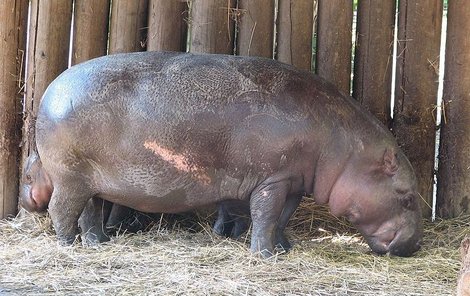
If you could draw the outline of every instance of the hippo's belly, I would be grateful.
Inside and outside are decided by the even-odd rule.
[[[203,171],[179,171],[173,167],[161,166],[147,166],[145,170],[141,168],[137,169],[128,164],[126,168],[117,171],[113,170],[108,173],[101,171],[94,176],[98,196],[111,202],[119,204],[144,212],[150,212],[175,213],[187,211],[195,208],[213,204],[222,200],[233,199],[247,199],[252,191],[256,186],[258,178],[251,176],[240,176],[236,178],[231,176],[223,169],[207,169]]]

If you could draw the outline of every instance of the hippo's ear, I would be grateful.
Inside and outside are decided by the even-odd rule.
[[[394,175],[398,169],[398,167],[397,154],[393,148],[386,148],[384,153],[383,160],[383,169],[385,173],[386,174],[390,176]]]

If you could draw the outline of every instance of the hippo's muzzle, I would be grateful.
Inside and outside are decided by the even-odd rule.
[[[380,255],[383,255],[388,253],[395,256],[408,257],[420,249],[421,245],[422,233],[422,228],[418,228],[412,232],[408,229],[404,229],[399,231],[395,233],[392,240],[382,240],[377,237],[365,237],[366,240],[372,251]]]

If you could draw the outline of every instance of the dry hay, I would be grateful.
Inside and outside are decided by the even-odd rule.
[[[403,258],[373,255],[360,236],[345,222],[330,216],[327,211],[306,200],[290,223],[288,233],[294,243],[293,251],[263,261],[248,252],[248,235],[238,241],[220,238],[212,234],[209,225],[213,217],[202,216],[170,221],[165,218],[156,222],[148,232],[133,234],[120,233],[112,238],[111,242],[95,247],[84,247],[79,243],[69,247],[60,247],[53,234],[49,217],[30,215],[0,222],[0,295],[209,295],[454,295],[460,264],[458,249],[461,239],[470,232],[470,217],[426,223],[423,249],[411,258]]]

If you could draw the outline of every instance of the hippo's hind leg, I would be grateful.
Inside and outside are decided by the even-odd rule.
[[[250,201],[250,210],[253,223],[251,242],[251,252],[260,252],[263,257],[269,257],[273,255],[274,247],[275,232],[277,228],[277,224],[286,201],[287,194],[291,184],[286,180],[273,183],[262,184],[253,192]]]
[[[233,238],[235,239],[239,237],[248,229],[249,221],[249,204],[238,201],[225,201],[218,204],[218,216],[216,222],[214,223],[213,230],[217,235]]]
[[[288,240],[285,236],[284,231],[287,225],[289,220],[299,205],[303,195],[301,193],[296,195],[288,196],[283,210],[279,219],[275,234],[275,245],[279,245],[283,249],[286,251],[290,250],[292,246]]]
[[[106,232],[106,228],[104,227],[104,223],[108,218],[111,211],[112,203],[97,197],[92,197],[87,203],[78,221],[81,229],[83,243],[87,245],[95,245],[102,242],[109,241],[109,237]]]
[[[68,178],[62,178],[54,183],[54,188],[48,210],[50,214],[53,224],[55,230],[58,238],[61,243],[72,244],[78,232],[78,220],[84,209],[87,202],[95,195],[87,187],[85,182],[80,182],[79,178],[66,177]]]
[[[117,204],[112,204],[112,208],[108,219],[106,223],[106,228],[112,228],[117,229],[121,228],[121,226],[133,213],[133,212],[130,208]]]

